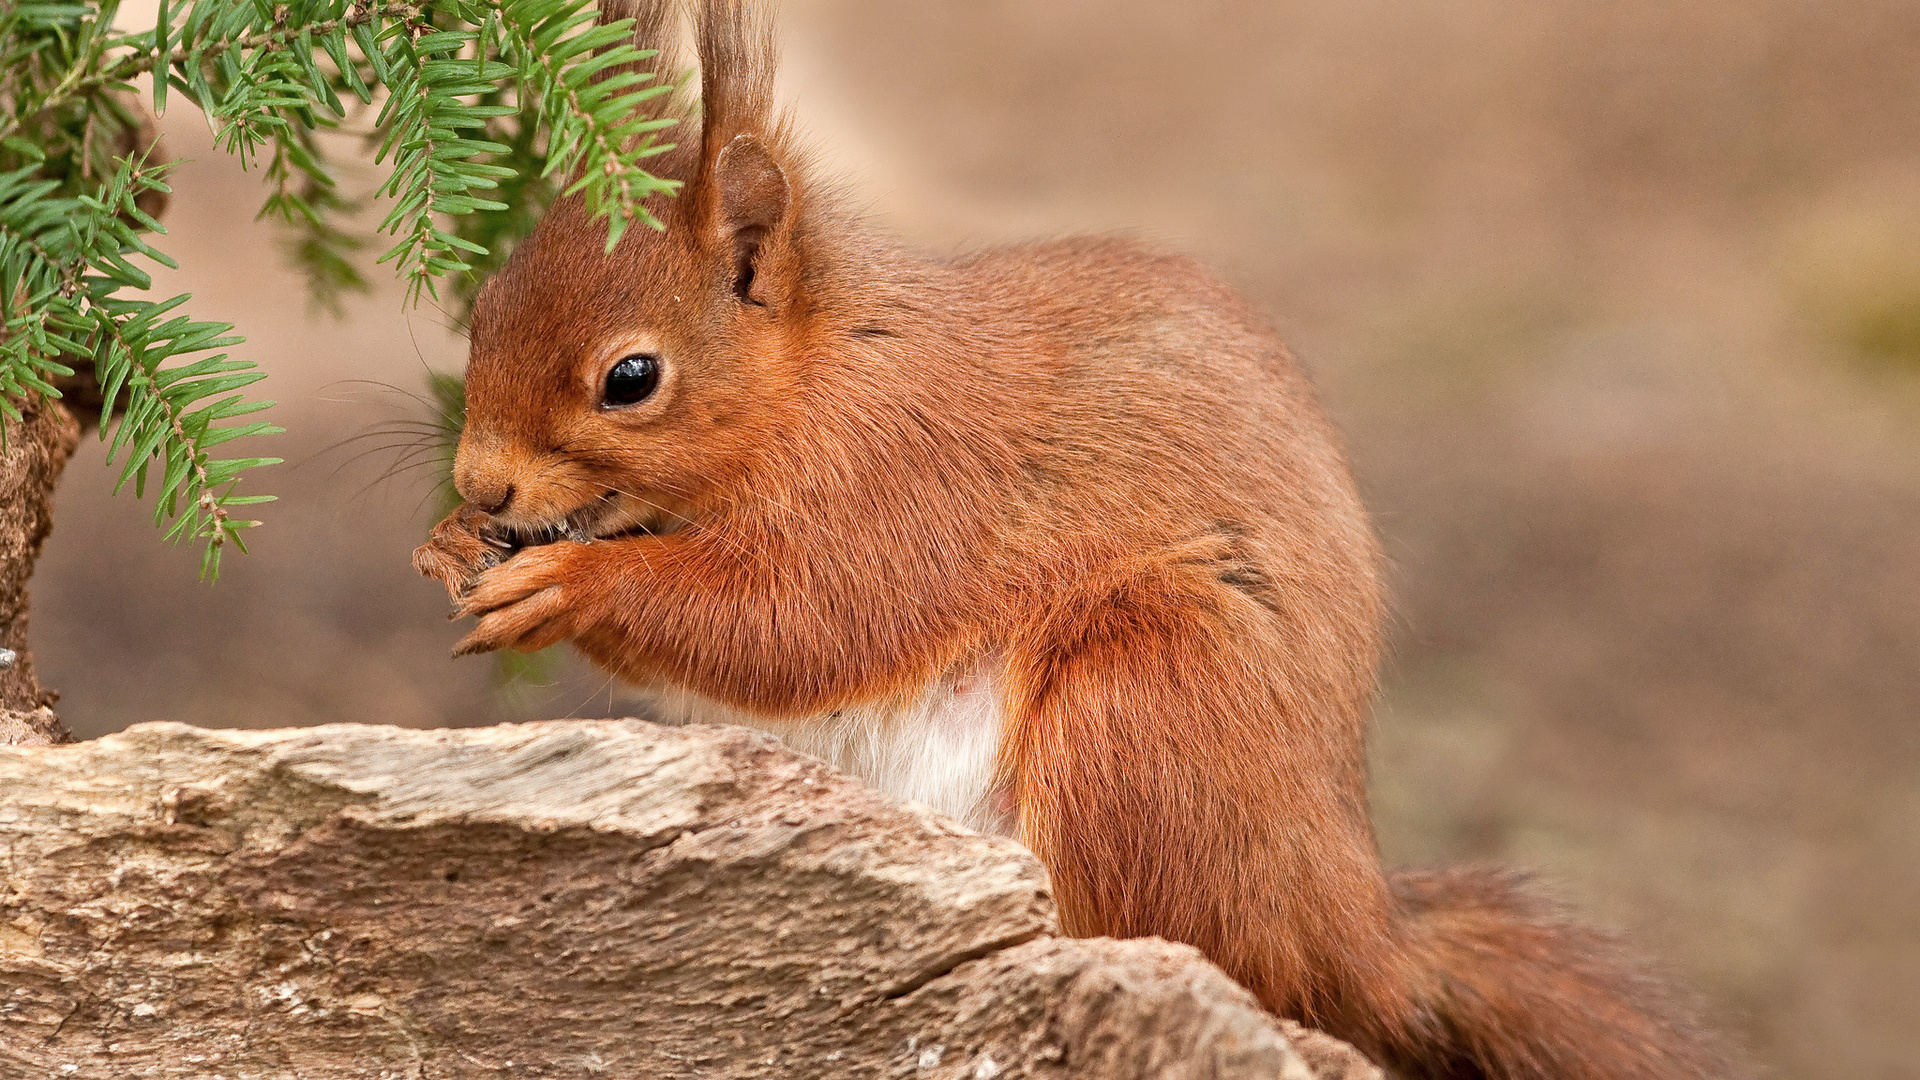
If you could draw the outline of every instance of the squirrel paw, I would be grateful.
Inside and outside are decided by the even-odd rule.
[[[434,528],[429,541],[413,552],[413,564],[417,572],[440,580],[448,590],[450,597],[457,602],[468,592],[480,574],[504,561],[512,552],[487,537],[488,515],[469,505],[463,504]]]
[[[482,572],[460,598],[456,617],[478,615],[480,622],[454,649],[455,656],[509,648],[525,652],[534,652],[576,636],[592,620],[584,614],[582,592],[568,582],[580,580],[576,573],[576,561],[597,547],[568,542],[559,542],[521,550],[496,567]]]

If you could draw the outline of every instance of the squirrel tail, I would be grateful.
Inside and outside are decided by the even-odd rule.
[[[1609,936],[1568,922],[1554,906],[1531,891],[1522,875],[1484,869],[1404,872],[1390,877],[1414,979],[1410,1013],[1380,1049],[1388,1065],[1409,1080],[1698,1080],[1749,1075],[1662,982],[1625,956]]]

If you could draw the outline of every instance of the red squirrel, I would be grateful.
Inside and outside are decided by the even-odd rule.
[[[925,259],[878,237],[821,182],[772,104],[773,38],[763,14],[741,0],[707,0],[695,17],[702,105],[660,170],[686,187],[655,210],[665,230],[630,229],[614,252],[579,199],[561,199],[477,298],[455,483],[464,501],[414,557],[478,623],[455,653],[574,644],[596,664],[652,696],[660,719],[756,725],[889,791],[1023,841],[1047,867],[1065,928],[1076,936],[1156,936],[1195,945],[1274,1011],[1344,1038],[1407,1077],[1646,1080],[1728,1075],[1713,1045],[1599,935],[1571,925],[1500,873],[1383,873],[1367,809],[1364,745],[1382,618],[1376,542],[1328,422],[1289,352],[1259,312],[1193,260],[1120,239],[1071,239]],[[630,0],[604,17],[635,16],[638,45],[660,49],[675,33],[672,0]]]

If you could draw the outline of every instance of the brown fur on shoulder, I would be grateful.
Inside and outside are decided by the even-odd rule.
[[[996,798],[1051,873],[1065,926],[1076,935],[1161,936],[1196,945],[1278,1013],[1329,1030],[1410,1076],[1470,1080],[1680,1080],[1731,1075],[1703,1034],[1601,936],[1567,923],[1504,877],[1455,872],[1389,877],[1378,866],[1366,799],[1364,734],[1381,620],[1376,544],[1330,427],[1297,365],[1263,317],[1195,261],[1120,239],[1063,240],[925,260],[871,234],[812,177],[772,108],[773,39],[767,20],[746,0],[707,0],[695,20],[703,99],[699,136],[666,162],[691,188],[659,212],[666,231],[630,229],[610,255],[578,200],[562,200],[483,292],[476,308],[456,482],[466,502],[415,556],[480,621],[461,649],[536,649],[567,640],[617,676],[788,725],[917,696],[959,670],[999,671]],[[646,42],[671,38],[668,3],[622,3]],[[502,538],[520,548],[498,566]]]

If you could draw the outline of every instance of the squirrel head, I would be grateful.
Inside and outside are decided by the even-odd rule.
[[[629,228],[614,251],[605,251],[606,226],[576,197],[560,199],[477,297],[470,330],[466,423],[455,460],[455,484],[465,502],[490,514],[503,532],[529,540],[671,530],[743,469],[753,449],[777,429],[782,404],[792,401],[803,305],[798,197],[785,130],[770,121],[773,44],[767,25],[737,0],[707,3],[696,29],[703,75],[700,142],[661,157],[660,173],[683,180],[686,190],[657,211],[665,229]],[[640,46],[665,41],[667,3],[655,3],[638,11]],[[602,18],[623,17],[609,2]]]

